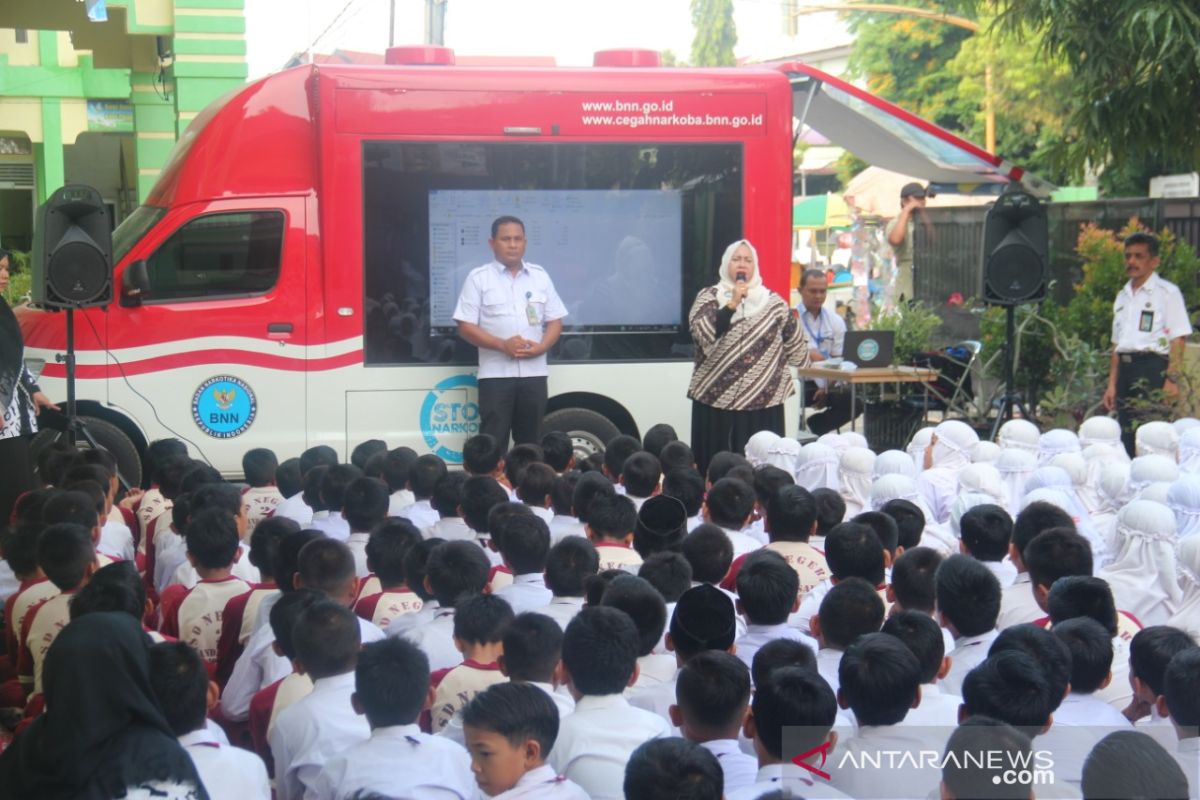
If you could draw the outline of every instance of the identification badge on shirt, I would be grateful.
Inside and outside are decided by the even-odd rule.
[[[1154,311],[1143,311],[1140,313],[1139,324],[1139,332],[1151,332],[1153,329],[1153,323]]]
[[[533,304],[529,303],[526,307],[527,320],[529,325],[539,325],[538,311]]]

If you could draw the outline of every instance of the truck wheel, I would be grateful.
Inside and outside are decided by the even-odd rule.
[[[544,418],[543,427],[545,431],[560,431],[565,433],[571,438],[577,460],[581,460],[594,453],[605,450],[606,443],[622,432],[606,417],[591,410],[579,408],[567,408],[552,412]]]
[[[116,459],[121,476],[132,487],[140,486],[142,475],[142,467],[139,454],[136,447],[126,434],[117,426],[103,419],[81,415],[78,419],[84,424],[99,446],[109,451]],[[60,435],[60,429],[45,427],[31,441],[31,456],[35,462],[40,452],[51,445]],[[87,441],[80,436],[77,444],[82,450],[89,447]],[[65,425],[65,417],[61,420]]]

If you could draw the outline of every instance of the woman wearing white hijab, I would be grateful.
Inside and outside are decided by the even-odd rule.
[[[872,477],[877,478],[891,474],[900,474],[914,479],[918,470],[908,453],[898,450],[888,450],[878,455],[873,466]]]
[[[1132,494],[1136,494],[1151,483],[1160,482],[1173,482],[1178,479],[1180,472],[1179,468],[1173,459],[1163,455],[1152,454],[1135,457],[1130,465],[1129,489]]]
[[[1105,416],[1092,416],[1082,422],[1078,434],[1080,445],[1084,449],[1094,445],[1101,445],[1110,450],[1113,455],[1125,461],[1130,460],[1121,440],[1121,431],[1119,422],[1115,419]]]
[[[929,467],[917,477],[916,484],[927,504],[934,512],[936,521],[943,523],[949,520],[950,508],[958,491],[958,471],[970,464],[970,449],[978,440],[978,434],[965,423],[955,420],[941,422],[935,429],[931,440]]]
[[[692,433],[690,441],[699,469],[704,475],[712,455],[721,450],[741,452],[752,434],[766,429],[782,436],[785,429],[784,404],[795,392],[795,381],[790,367],[807,367],[810,363],[804,330],[786,301],[763,285],[756,252],[749,242],[741,239],[729,245],[722,256],[717,284],[700,290],[689,312],[688,322],[695,349],[694,371],[686,394],[692,402]]]
[[[1182,471],[1194,474],[1200,473],[1200,428],[1192,428],[1181,435],[1179,447],[1179,466]]]
[[[1182,540],[1200,534],[1200,476],[1184,475],[1170,485],[1167,497],[1167,505],[1175,513],[1178,539]]]
[[[972,447],[970,455],[973,463],[991,463],[996,461],[1000,456],[1002,449],[999,445],[987,440],[981,440]]]
[[[872,474],[876,456],[873,451],[863,447],[851,447],[841,454],[839,465],[840,493],[846,504],[846,520],[869,508],[870,491],[873,480]]]
[[[1049,463],[1055,456],[1065,453],[1081,453],[1080,441],[1074,432],[1061,428],[1051,430],[1040,435],[1038,443],[1038,456],[1039,466],[1043,466]]]
[[[997,442],[1003,449],[1018,448],[1036,454],[1038,450],[1040,432],[1035,424],[1026,419],[1011,419],[1001,425],[997,437]]]
[[[769,448],[782,437],[772,431],[764,430],[754,434],[747,440],[744,451],[744,455],[752,467],[758,467],[765,463]]]
[[[994,464],[1000,474],[1007,491],[1007,502],[1003,504],[1014,518],[1020,509],[1025,490],[1025,483],[1038,466],[1035,452],[1021,448],[1004,448],[999,459]]]
[[[1135,434],[1135,452],[1136,456],[1153,455],[1165,455],[1174,461],[1178,461],[1179,436],[1175,429],[1170,423],[1162,421],[1153,421],[1144,423],[1137,428]]]
[[[1082,513],[1081,506],[1069,487],[1053,486],[1048,485],[1036,488],[1026,493],[1021,502],[1021,510],[1036,501],[1046,502],[1058,507],[1071,516],[1078,533],[1089,541],[1093,554],[1093,562],[1095,566],[1108,563],[1111,559],[1109,546],[1086,513]]]
[[[1121,554],[1116,561],[1098,572],[1098,576],[1109,583],[1118,609],[1131,613],[1145,626],[1165,624],[1176,611],[1182,598],[1176,571],[1176,521],[1171,509],[1158,503],[1135,500],[1122,509],[1118,516],[1118,537],[1125,542]]]
[[[1000,473],[994,465],[989,463],[972,463],[961,470],[958,474],[959,493],[981,493],[991,498],[989,502],[1007,509],[1008,501],[1008,493]]]
[[[780,437],[768,447],[765,460],[766,464],[782,469],[790,475],[795,475],[801,451],[801,446],[797,440],[789,437]]]
[[[1174,612],[1165,624],[1184,630],[1196,641],[1200,644],[1200,536],[1193,536],[1179,542],[1176,559],[1177,580],[1180,596]]]
[[[871,485],[869,508],[878,512],[890,500],[901,499],[906,500],[916,505],[925,517],[926,523],[919,545],[932,547],[945,556],[958,552],[958,541],[947,525],[936,522],[931,511],[920,494],[913,479],[901,474],[893,473],[876,478]]]
[[[796,483],[810,491],[822,488],[840,491],[838,476],[838,454],[831,448],[818,442],[813,442],[802,447],[798,461],[795,475]]]
[[[870,449],[868,441],[864,435],[854,431],[840,432],[840,434],[847,447],[858,447]]]
[[[918,471],[925,469],[926,467],[925,459],[927,450],[933,435],[934,427],[930,426],[916,430],[906,448],[906,451],[909,455]]]

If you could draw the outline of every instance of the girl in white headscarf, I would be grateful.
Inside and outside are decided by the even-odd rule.
[[[1070,515],[1079,534],[1088,540],[1092,548],[1094,565],[1106,564],[1111,560],[1109,546],[1094,525],[1089,515],[1082,511],[1080,504],[1069,487],[1045,485],[1027,492],[1021,502],[1021,510],[1036,501],[1047,502],[1060,508]]]
[[[1035,452],[1027,449],[1015,448],[1004,448],[999,459],[994,464],[1000,474],[1007,491],[1007,502],[1005,506],[1011,515],[1015,517],[1021,507],[1021,502],[1025,492],[1025,482],[1038,466]]]
[[[1180,473],[1179,468],[1173,459],[1163,455],[1153,454],[1136,457],[1131,463],[1130,468],[1129,490],[1132,494],[1136,494],[1151,483],[1158,482],[1173,482],[1178,478]]]
[[[918,470],[908,453],[898,450],[888,450],[878,455],[873,465],[872,477],[877,478],[890,474],[900,474],[914,479]]]
[[[961,518],[970,509],[983,505],[995,505],[995,499],[984,493],[968,491],[958,495],[952,505],[949,520],[950,528],[956,538],[961,539]]]
[[[1179,447],[1179,466],[1182,471],[1194,474],[1200,473],[1200,428],[1192,428],[1181,435]]]
[[[1087,481],[1088,472],[1087,463],[1081,453],[1060,453],[1052,459],[1048,465],[1062,469],[1070,476],[1075,493],[1080,500],[1085,510],[1090,514],[1092,509],[1083,494],[1088,490]]]
[[[1142,500],[1150,500],[1165,505],[1167,504],[1169,490],[1172,483],[1164,482],[1153,482],[1142,488],[1133,499]]]
[[[1035,424],[1025,419],[1012,419],[1001,425],[997,437],[997,443],[1004,449],[1015,448],[1025,450],[1037,454],[1040,432]]]
[[[1193,536],[1179,542],[1176,559],[1177,581],[1180,593],[1179,599],[1174,612],[1165,624],[1184,630],[1196,641],[1200,644],[1200,536]]]
[[[841,456],[839,466],[840,492],[846,504],[846,520],[869,508],[870,489],[873,480],[872,474],[876,456],[871,450],[863,447],[850,447]]]
[[[1200,534],[1200,476],[1184,475],[1170,485],[1167,497],[1167,504],[1175,514],[1178,538],[1182,540]]]
[[[840,455],[846,449],[850,446],[847,440],[840,434],[836,432],[828,432],[818,437],[817,442],[834,450]]]
[[[1094,445],[1101,445],[1110,450],[1113,455],[1125,461],[1130,460],[1121,440],[1121,431],[1119,422],[1115,419],[1105,416],[1092,416],[1082,422],[1078,434],[1081,447],[1085,449]]]
[[[971,448],[971,459],[973,463],[990,463],[996,461],[1002,452],[1002,448],[998,445],[992,442],[985,440],[981,440]]]
[[[1046,432],[1039,437],[1038,448],[1038,456],[1039,466],[1043,466],[1049,463],[1055,456],[1065,453],[1079,453],[1081,449],[1080,442],[1077,435],[1071,431],[1059,428]]]
[[[1145,422],[1137,428],[1135,434],[1135,455],[1140,456],[1157,454],[1167,456],[1174,461],[1178,461],[1179,436],[1171,423],[1160,421]]]
[[[1135,500],[1122,509],[1118,516],[1118,536],[1124,543],[1120,556],[1109,566],[1099,571],[1098,575],[1109,583],[1118,609],[1131,613],[1144,625],[1164,625],[1176,611],[1182,598],[1176,571],[1176,521],[1171,509],[1158,503]]]
[[[948,524],[938,523],[919,492],[913,479],[901,474],[894,473],[879,477],[873,481],[870,493],[870,510],[880,511],[890,500],[902,499],[913,503],[920,509],[926,520],[926,525],[918,545],[932,547],[944,555],[948,555],[958,552],[958,540],[949,529]]]
[[[991,498],[989,502],[1007,509],[1008,501],[1008,494],[1000,473],[992,463],[973,463],[963,468],[958,475],[959,493],[979,493],[984,494]]]
[[[1200,428],[1200,419],[1193,417],[1183,417],[1173,421],[1171,424],[1180,438],[1189,430],[1196,428]]]
[[[970,464],[970,448],[978,442],[978,434],[965,423],[955,420],[941,422],[935,429],[931,441],[929,468],[919,474],[916,480],[917,486],[928,506],[934,511],[936,520],[943,523],[948,522],[950,509],[958,490],[958,471]]]
[[[795,476],[797,484],[811,491],[822,488],[827,488],[836,491],[840,490],[838,475],[838,454],[831,448],[818,442],[813,442],[802,447],[798,461]]]
[[[744,451],[745,457],[752,467],[757,467],[765,463],[768,451],[771,446],[782,437],[772,431],[764,430],[753,434],[746,443]]]
[[[1130,468],[1128,463],[1110,459],[1101,465],[1096,483],[1099,505],[1092,515],[1093,523],[1105,544],[1107,553],[1115,555],[1118,549],[1116,538],[1116,522],[1118,513],[1133,497],[1128,487]]]
[[[854,431],[840,432],[840,435],[848,447],[858,447],[870,449],[868,441],[864,435]]]
[[[795,475],[801,451],[801,446],[797,440],[789,437],[780,437],[768,447],[765,463],[779,468],[791,475]]]
[[[1099,491],[1099,478],[1103,467],[1116,461],[1126,462],[1116,458],[1108,446],[1103,444],[1094,444],[1086,446],[1081,454],[1085,467],[1085,473],[1084,484],[1082,488],[1076,487],[1080,498],[1089,511],[1094,514],[1098,512],[1102,504]]]
[[[918,471],[922,470],[926,468],[925,458],[927,449],[933,436],[934,427],[930,426],[916,430],[906,448],[906,451],[909,455]]]

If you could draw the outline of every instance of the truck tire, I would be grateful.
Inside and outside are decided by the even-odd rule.
[[[607,442],[622,433],[617,426],[605,416],[591,410],[580,408],[565,408],[553,412],[544,417],[543,426],[544,431],[560,431],[566,433],[571,438],[577,460],[581,460],[594,453],[603,451]]]
[[[105,420],[96,417],[80,415],[79,419],[86,427],[99,446],[110,452],[116,458],[121,477],[132,487],[140,486],[142,475],[142,466],[137,448],[127,435],[117,426]],[[54,442],[60,434],[61,429],[45,427],[31,441],[31,455],[35,463],[40,452]],[[87,441],[81,437],[76,445],[81,449],[89,448]]]

